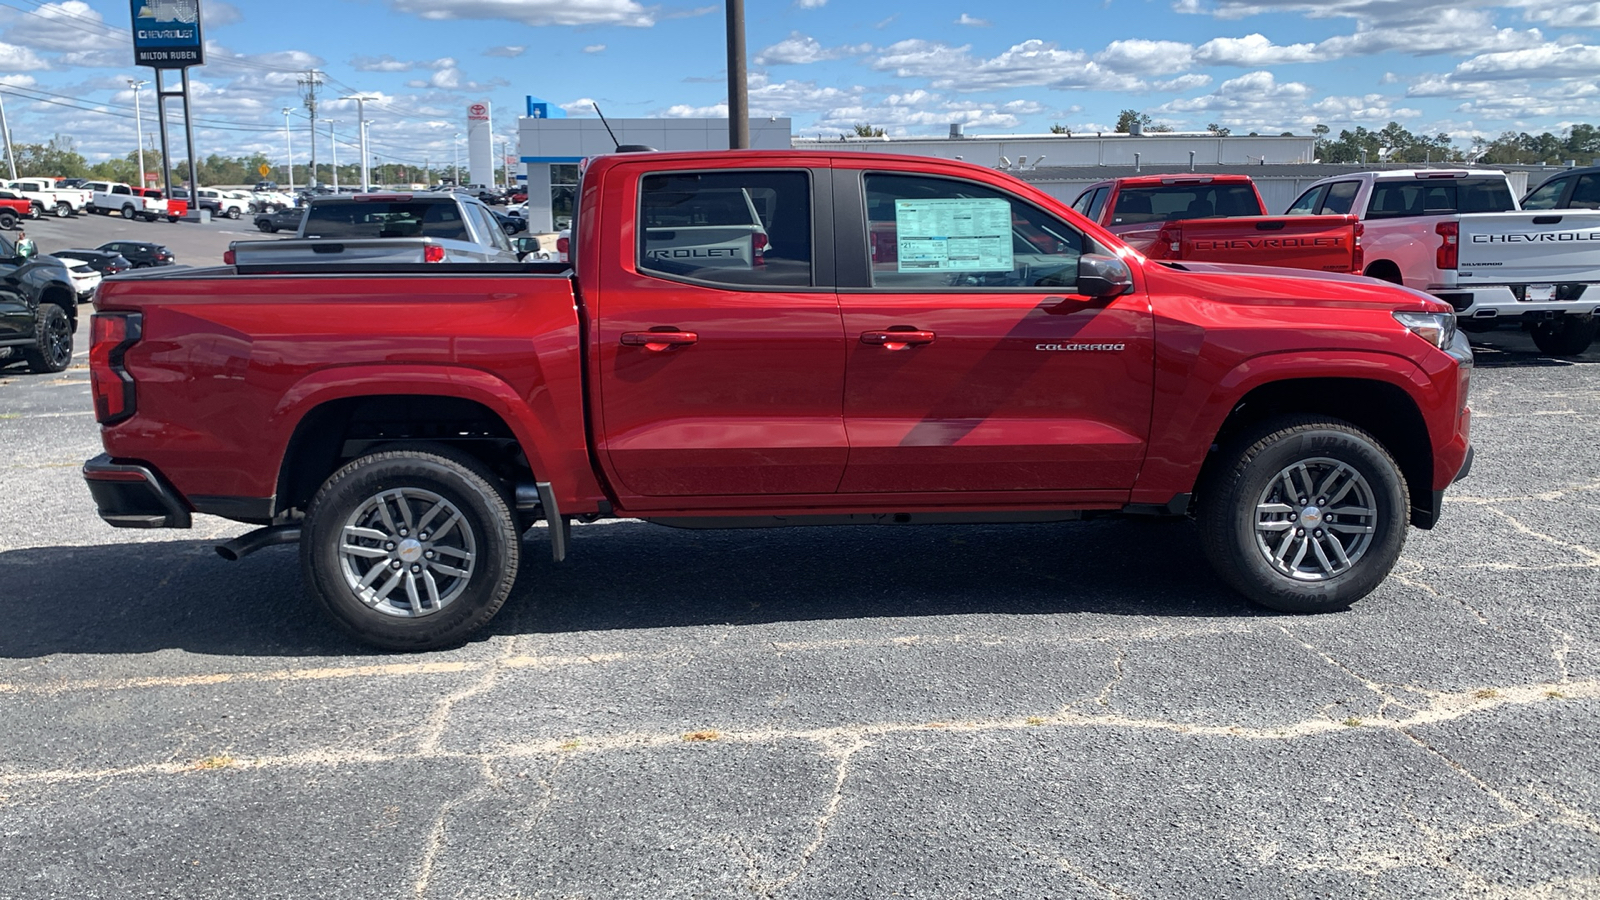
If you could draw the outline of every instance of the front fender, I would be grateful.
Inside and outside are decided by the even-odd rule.
[[[1192,492],[1209,450],[1234,407],[1254,389],[1275,382],[1302,379],[1347,379],[1388,384],[1400,388],[1417,404],[1432,434],[1436,417],[1429,414],[1450,402],[1417,361],[1396,353],[1380,351],[1298,349],[1266,352],[1238,361],[1215,379],[1190,376],[1179,395],[1157,393],[1150,450],[1131,500],[1135,503],[1165,503],[1179,493]]]

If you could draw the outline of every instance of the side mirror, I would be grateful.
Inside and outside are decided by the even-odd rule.
[[[550,254],[542,249],[538,237],[526,236],[512,238],[513,247],[520,257],[531,260],[550,260]]]
[[[1078,261],[1077,294],[1096,299],[1112,298],[1128,292],[1133,289],[1133,279],[1127,263],[1117,257],[1095,254],[1084,254]]]
[[[16,259],[23,260],[34,258],[37,254],[37,247],[35,242],[31,238],[21,237],[16,241],[14,251]]]

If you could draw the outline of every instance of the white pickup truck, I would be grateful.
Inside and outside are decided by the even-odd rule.
[[[1587,349],[1595,338],[1600,304],[1600,212],[1520,210],[1504,173],[1496,170],[1428,169],[1360,172],[1326,178],[1311,185],[1289,209],[1288,214],[1356,214],[1364,224],[1362,243],[1365,259],[1364,274],[1434,294],[1452,305],[1464,330],[1487,331],[1508,317],[1519,317],[1542,352],[1553,355],[1575,355]]]
[[[224,191],[213,188],[202,187],[195,191],[201,208],[208,209],[216,216],[237,220],[250,211],[250,202],[249,195],[239,191]]]
[[[90,181],[84,184],[84,189],[91,191],[90,211],[110,215],[120,215],[126,219],[142,218],[148,221],[155,221],[168,215],[168,205],[165,199],[140,195],[137,190],[124,183]]]
[[[84,211],[91,199],[91,192],[80,189],[59,187],[52,178],[24,178],[3,182],[4,186],[31,201],[35,207],[35,218],[41,217],[48,212],[61,219]]]
[[[273,267],[343,263],[463,263],[518,262],[526,252],[512,243],[483,203],[463,193],[374,193],[317,197],[309,203],[295,239],[232,242],[223,259],[228,265]]]

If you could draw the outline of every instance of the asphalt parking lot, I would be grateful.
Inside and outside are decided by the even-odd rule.
[[[576,527],[570,561],[555,566],[532,531],[514,596],[481,638],[458,650],[405,656],[369,652],[324,625],[300,588],[294,548],[276,547],[228,564],[209,546],[248,527],[200,516],[193,531],[116,531],[99,522],[77,466],[100,450],[82,363],[54,377],[0,370],[0,487],[0,743],[0,897],[504,898],[563,897],[1600,898],[1600,349],[1572,362],[1541,358],[1524,335],[1508,330],[1476,338],[1475,469],[1450,495],[1438,529],[1412,532],[1396,574],[1348,613],[1311,617],[1272,615],[1235,598],[1209,573],[1189,524],[1116,519],[1054,525],[681,532],[628,522]],[[250,228],[105,220],[29,223],[46,253],[102,227],[169,243],[185,263],[217,262],[226,233]]]

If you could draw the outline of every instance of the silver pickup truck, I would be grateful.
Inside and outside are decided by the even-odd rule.
[[[518,262],[521,256],[486,206],[474,198],[456,193],[419,192],[415,193],[375,193],[318,197],[310,202],[295,238],[280,240],[234,241],[224,259],[235,265],[293,265],[327,263],[459,263]]]

